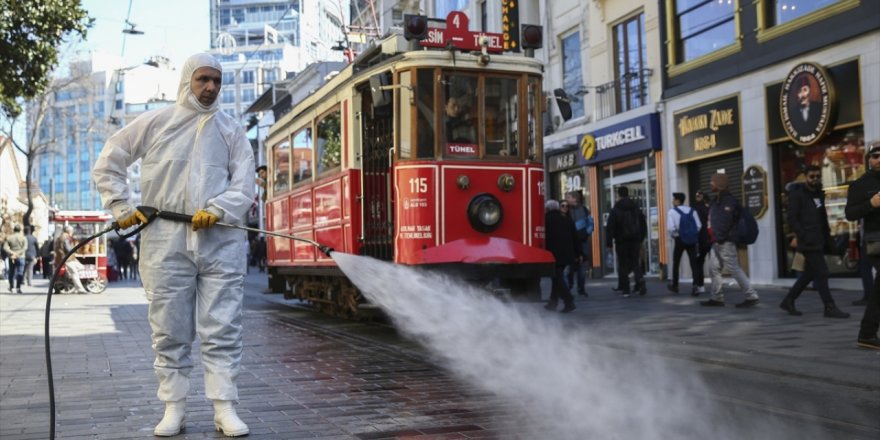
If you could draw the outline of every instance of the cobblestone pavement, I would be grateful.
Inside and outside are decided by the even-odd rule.
[[[321,316],[283,300],[279,295],[262,294],[266,279],[252,272],[247,283],[244,362],[240,379],[240,415],[250,426],[252,439],[386,439],[541,438],[538,433],[523,429],[531,425],[529,411],[464,384],[432,363],[420,347],[397,336],[389,326],[341,321]],[[590,297],[577,297],[578,310],[568,315],[547,314],[548,319],[560,319],[574,329],[619,326],[656,343],[664,355],[684,363],[696,364],[709,379],[720,369],[760,377],[745,384],[719,379],[719,395],[730,401],[740,401],[742,393],[759,392],[763,384],[784,381],[801,382],[826,394],[830,412],[822,423],[851,434],[845,438],[877,438],[880,434],[880,420],[849,419],[831,408],[837,400],[858,399],[860,408],[880,409],[880,352],[856,349],[855,340],[861,309],[847,304],[858,296],[852,292],[834,292],[842,309],[854,314],[849,320],[823,319],[817,294],[807,291],[798,304],[805,316],[789,317],[776,307],[783,290],[762,289],[762,303],[748,311],[731,307],[740,300],[737,293],[728,294],[728,308],[703,308],[690,295],[669,295],[660,282],[652,281],[647,297],[622,298],[612,293],[608,281],[590,285]],[[145,297],[137,282],[116,282],[102,295],[54,295],[51,320],[58,438],[83,439],[153,438],[151,429],[161,417],[162,404],[156,399]],[[0,294],[0,439],[43,439],[48,438],[49,410],[43,342],[46,281],[40,280],[23,295]],[[212,409],[203,394],[202,372],[197,355],[185,433],[177,438],[224,438],[213,430]],[[771,406],[757,397],[745,403],[761,411],[777,411],[798,420],[818,417]]]

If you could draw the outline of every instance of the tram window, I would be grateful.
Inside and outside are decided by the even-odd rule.
[[[417,90],[416,94],[418,111],[417,116],[417,158],[431,158],[435,157],[435,147],[434,90],[434,69],[420,69],[417,74]]]
[[[313,149],[312,136],[312,129],[308,127],[296,133],[293,138],[293,168],[293,180],[294,184],[304,181],[310,180],[312,175],[312,153]]]
[[[317,131],[317,174],[319,175],[327,171],[338,167],[341,163],[341,120],[340,111],[336,110],[326,116],[318,122]]]
[[[273,184],[272,188],[274,193],[286,191],[289,187],[290,157],[290,142],[286,139],[273,147],[273,161],[274,169]]]
[[[478,109],[474,98],[474,93],[477,89],[477,78],[472,76],[454,75],[445,75],[443,83],[445,100],[443,106],[444,134],[447,155],[464,156],[479,156],[476,119]]]
[[[501,156],[518,156],[517,130],[518,98],[518,80],[510,78],[497,78],[487,77],[485,89],[485,123],[481,125],[485,127],[486,139],[486,155]]]
[[[539,119],[542,111],[538,97],[541,92],[540,81],[535,78],[529,78],[528,89],[528,117],[527,122],[528,138],[527,136],[528,159],[534,161],[542,162],[542,139],[539,125]]]
[[[410,71],[405,71],[400,73],[399,103],[399,111],[400,131],[399,142],[400,146],[399,151],[399,158],[404,159],[412,158],[412,128],[411,124],[412,106],[410,103],[412,80]]]

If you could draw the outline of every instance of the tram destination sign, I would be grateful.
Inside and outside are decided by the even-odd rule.
[[[473,32],[469,30],[469,19],[465,13],[454,11],[447,16],[445,28],[428,26],[427,37],[419,43],[424,47],[443,48],[450,47],[462,50],[478,51],[482,50],[481,40],[487,44],[487,51],[491,53],[500,53],[504,51],[504,35],[499,33]]]

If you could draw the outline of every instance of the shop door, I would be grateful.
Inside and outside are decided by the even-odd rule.
[[[629,196],[640,208],[645,215],[648,225],[648,238],[644,243],[642,250],[641,262],[644,274],[657,274],[659,270],[659,238],[656,189],[656,171],[653,157],[640,157],[602,166],[600,187],[602,188],[600,201],[601,219],[601,247],[603,255],[601,265],[606,276],[617,275],[617,261],[615,249],[609,250],[604,246],[607,242],[607,220],[613,206],[617,199],[617,192],[619,187],[624,186],[628,188]]]

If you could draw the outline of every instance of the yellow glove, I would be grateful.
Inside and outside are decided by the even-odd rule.
[[[195,231],[212,227],[219,219],[219,217],[205,210],[198,210],[195,214],[192,219],[192,230]]]
[[[145,214],[138,210],[136,210],[127,217],[118,221],[117,223],[121,229],[126,229],[133,226],[138,224],[147,223],[148,220]]]

